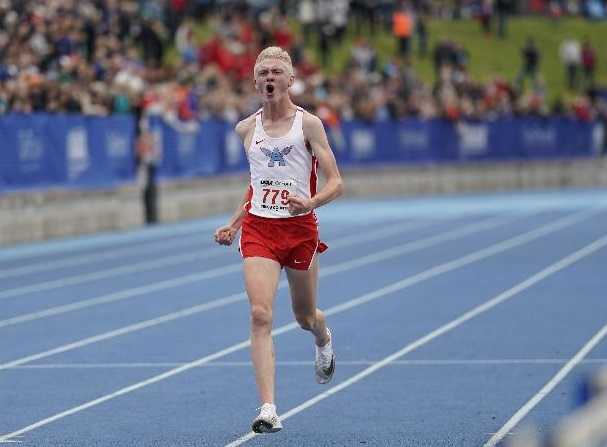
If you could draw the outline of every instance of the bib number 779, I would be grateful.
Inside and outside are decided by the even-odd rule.
[[[262,200],[264,204],[268,203],[270,200],[272,205],[275,205],[278,198],[280,195],[280,202],[283,206],[288,204],[289,191],[285,189],[282,190],[278,189],[263,188],[264,194]]]

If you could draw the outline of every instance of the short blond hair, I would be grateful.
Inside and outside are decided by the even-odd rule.
[[[275,46],[271,46],[266,48],[260,52],[256,60],[254,70],[255,74],[258,65],[264,61],[268,59],[275,59],[279,60],[285,64],[290,75],[293,76],[294,72],[292,63],[291,58],[288,52],[279,47]]]

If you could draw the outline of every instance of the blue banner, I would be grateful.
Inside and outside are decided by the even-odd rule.
[[[345,165],[355,165],[405,163],[409,164],[424,163],[449,163],[476,160],[493,160],[538,159],[572,157],[587,157],[598,153],[604,137],[604,130],[599,123],[591,123],[565,118],[503,118],[492,121],[462,121],[455,123],[441,119],[425,120],[409,119],[400,121],[372,123],[357,121],[344,122],[340,129],[329,129],[328,134],[338,162]]]
[[[580,121],[568,118],[513,118],[485,121],[463,121],[455,123],[441,119],[424,120],[412,119],[379,122],[345,121],[340,126],[327,129],[327,135],[339,165],[362,166],[377,164],[425,164],[512,160],[588,157],[601,153],[605,143],[605,130],[600,123]],[[134,146],[135,124],[133,117],[119,116],[100,118],[66,115],[33,114],[0,116],[0,190],[55,187],[98,188],[134,181]],[[159,151],[158,174],[165,179],[196,177],[248,170],[246,154],[239,136],[235,133],[233,124],[220,120],[208,120],[186,123],[155,117],[150,120],[150,128]]]
[[[30,116],[10,115],[0,120],[0,144],[2,148],[0,152],[0,178],[4,189],[15,189],[23,187],[48,186],[64,182],[65,178],[63,171],[64,162],[60,153],[53,148],[48,138],[48,123],[49,117],[45,115],[34,115]]]
[[[222,166],[223,142],[226,132],[226,125],[223,121],[213,120],[186,123],[178,122],[169,122],[159,117],[150,120],[150,128],[155,136],[155,140],[159,146],[160,157],[158,173],[161,177],[170,178],[203,176],[218,173]]]
[[[133,155],[134,135],[134,123],[131,117],[96,118],[71,115],[55,115],[36,114],[32,115],[9,115],[0,119],[0,189],[45,188],[57,186],[66,187],[106,187],[133,180],[134,176],[134,159]]]

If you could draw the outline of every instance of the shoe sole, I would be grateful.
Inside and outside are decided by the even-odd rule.
[[[316,375],[316,379],[317,383],[321,384],[325,384],[330,382],[331,381],[335,371],[335,355],[333,354],[329,368],[328,367],[329,372],[322,376],[317,373]]]
[[[253,422],[252,427],[252,431],[256,433],[275,433],[281,430],[282,427],[277,427],[265,421],[261,420],[257,420]]]

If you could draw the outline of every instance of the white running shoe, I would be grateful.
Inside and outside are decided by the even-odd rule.
[[[274,404],[265,403],[261,406],[259,415],[253,420],[252,427],[253,432],[258,433],[274,433],[280,431],[282,428],[282,424],[276,412],[276,408]]]
[[[335,355],[332,348],[332,337],[331,332],[328,327],[327,330],[329,337],[329,341],[325,346],[321,347],[315,346],[316,351],[315,362],[316,381],[320,384],[325,384],[331,381],[335,370]]]

